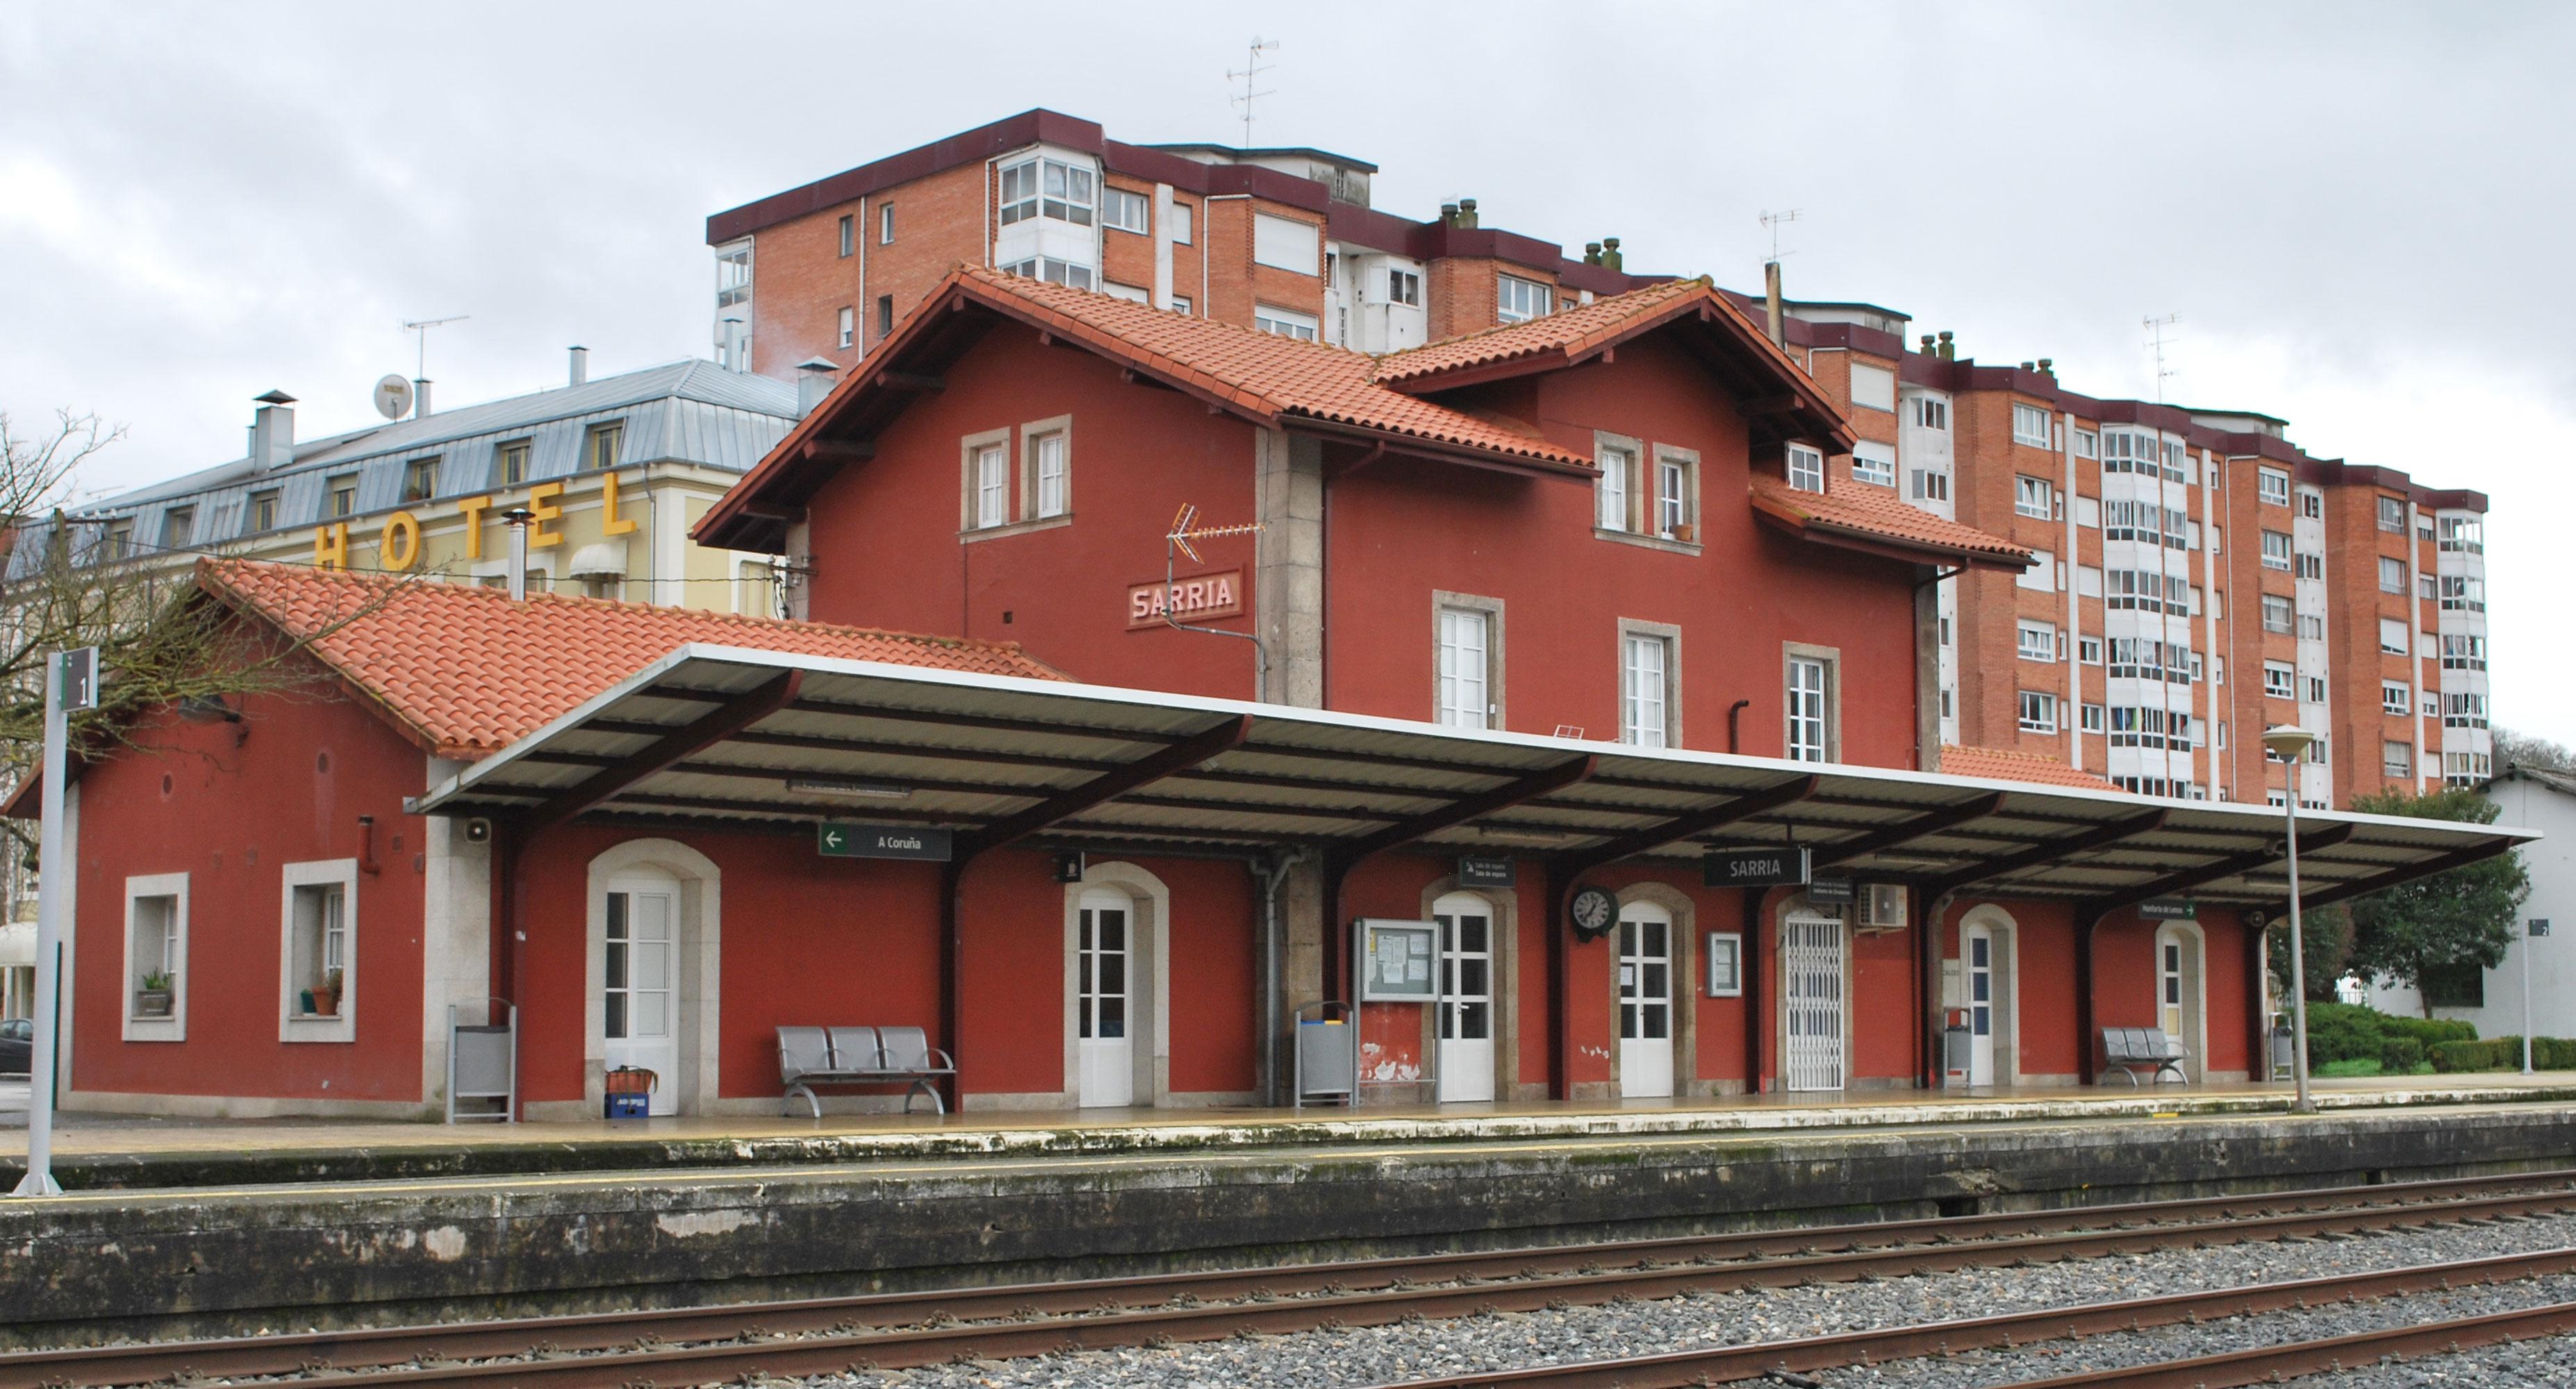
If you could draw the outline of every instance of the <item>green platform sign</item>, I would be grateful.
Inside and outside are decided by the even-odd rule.
[[[821,856],[946,862],[952,858],[952,832],[946,828],[827,822],[818,826],[818,851]]]

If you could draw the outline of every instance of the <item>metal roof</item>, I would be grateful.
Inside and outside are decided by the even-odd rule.
[[[2265,907],[2285,902],[2280,810],[2239,804],[2153,800],[2124,793],[1451,728],[1383,718],[1166,693],[687,645],[411,802],[414,811],[540,826],[579,816],[590,822],[808,832],[822,820],[948,826],[979,849],[1009,842],[1139,853],[1243,855],[1301,843],[1344,857],[1395,847],[1540,855],[1572,873],[1619,860],[1687,866],[1709,847],[1807,845],[1819,869],[1944,892],[2075,900],[2105,910],[2162,894]],[[2300,872],[2312,905],[2501,852],[2539,835],[2519,829],[2324,811],[2300,812]],[[854,779],[901,789],[886,800],[789,788],[796,778]]]

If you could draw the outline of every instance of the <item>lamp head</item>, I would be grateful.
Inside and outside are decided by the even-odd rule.
[[[2316,735],[2298,726],[2284,724],[2267,729],[2261,736],[2262,743],[2276,757],[2286,762],[2294,762],[2300,759],[2317,740]]]

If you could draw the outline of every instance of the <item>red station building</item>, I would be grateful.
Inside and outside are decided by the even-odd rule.
[[[951,275],[697,529],[702,542],[786,556],[793,622],[229,563],[199,573],[251,640],[303,643],[312,683],[167,715],[85,766],[72,792],[77,870],[67,1104],[148,1110],[432,1115],[444,1105],[450,1004],[516,1003],[518,1099],[531,1117],[597,1115],[609,1067],[653,1069],[656,1112],[761,1112],[779,1103],[779,1026],[918,1025],[955,1057],[961,1106],[1022,1109],[1283,1102],[1293,1016],[1351,996],[1355,919],[1434,921],[1441,1004],[1373,1004],[1361,1040],[1370,1098],[1486,1102],[2093,1080],[2103,1026],[2161,1027],[2185,1046],[2193,1079],[2245,1078],[2268,1022],[2260,924],[2283,905],[2276,813],[2141,799],[2040,757],[1941,747],[1930,705],[1935,585],[1967,569],[2019,570],[2030,552],[1849,483],[1850,427],[1768,338],[1703,281],[1663,283],[1537,320],[1376,357],[971,268]],[[2305,900],[2319,904],[2509,849],[2519,832],[2314,812],[2303,817]],[[1713,886],[1736,851],[1797,849],[1812,861],[1813,885]],[[926,861],[818,853],[822,823],[947,843]],[[1169,540],[1183,509],[1240,534]]]

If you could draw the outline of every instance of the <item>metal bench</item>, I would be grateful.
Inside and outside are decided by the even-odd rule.
[[[2139,1069],[2147,1069],[2153,1082],[2160,1084],[2165,1073],[2169,1071],[2177,1082],[2188,1084],[2188,1076],[2181,1064],[2189,1055],[2188,1049],[2158,1028],[2102,1028],[2102,1037],[2106,1064],[2124,1074],[2135,1088],[2139,1083]]]
[[[792,1117],[792,1101],[800,1095],[807,1101],[812,1117],[820,1118],[820,1104],[813,1085],[906,1084],[905,1113],[910,1113],[914,1094],[928,1095],[937,1113],[945,1114],[944,1101],[935,1083],[938,1078],[955,1076],[954,1058],[928,1044],[925,1030],[918,1027],[777,1027],[784,1113]]]

